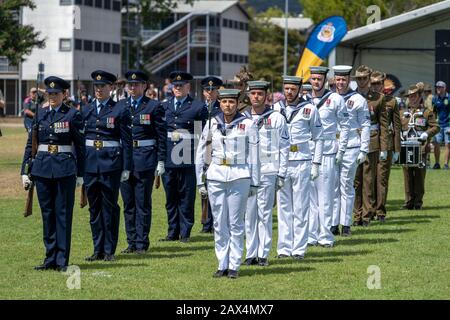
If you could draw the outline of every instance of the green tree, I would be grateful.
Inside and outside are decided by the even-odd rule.
[[[256,79],[263,79],[267,81],[273,81],[274,90],[279,91],[282,84],[281,78],[283,73],[284,55],[284,29],[272,23],[268,20],[272,17],[279,17],[284,14],[280,9],[274,8],[269,9],[256,15],[253,10],[248,10],[253,17],[250,23],[250,28],[249,69]],[[291,75],[295,73],[300,55],[300,50],[305,42],[305,37],[296,30],[288,30],[288,74]]]
[[[19,19],[21,7],[27,7],[31,9],[35,8],[34,2],[30,0],[0,0],[0,56],[6,56],[13,65],[16,65],[23,61],[25,56],[29,55],[34,47],[41,48],[45,47],[45,43],[44,39],[39,39],[40,32],[35,32],[33,26],[27,25],[21,25]]]
[[[299,0],[304,9],[304,15],[311,18],[316,23],[317,23],[329,16],[336,15],[343,16],[347,22],[349,29],[352,29],[366,25],[371,13],[367,13],[367,8],[372,5],[377,5],[380,9],[381,15],[381,19],[385,19],[412,10],[434,3],[439,2],[439,0],[394,0],[390,1],[380,0],[361,0],[357,1],[347,0],[322,1],[310,0]]]

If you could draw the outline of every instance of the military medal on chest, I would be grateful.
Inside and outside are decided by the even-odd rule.
[[[108,117],[106,120],[106,127],[109,128],[115,128],[115,118],[113,117]]]
[[[58,122],[54,124],[54,132],[57,133],[65,133],[69,132],[69,122],[67,121],[63,122]]]
[[[140,117],[140,124],[146,125],[150,125],[151,123],[151,115],[149,114],[141,114]]]

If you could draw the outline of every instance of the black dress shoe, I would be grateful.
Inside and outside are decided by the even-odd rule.
[[[385,223],[386,222],[385,217],[385,216],[378,216],[377,219],[380,223]]]
[[[284,254],[280,254],[278,255],[277,256],[278,259],[288,258],[289,256]]]
[[[146,253],[148,251],[143,249],[138,249],[134,251],[136,252],[135,253],[139,255],[142,255]]]
[[[51,270],[55,270],[56,268],[56,266],[43,264],[41,265],[36,266],[35,265],[34,270],[39,271]]]
[[[345,237],[351,236],[351,231],[350,226],[343,226],[342,231],[342,236]]]
[[[258,260],[255,256],[255,258],[247,258],[244,263],[244,264],[249,266],[250,265],[256,265],[258,264]]]
[[[362,224],[363,227],[368,227],[370,223],[370,221],[363,221]]]
[[[215,278],[223,277],[228,275],[228,270],[226,269],[224,270],[217,270],[213,275],[214,279]]]
[[[416,210],[422,210],[422,206],[420,205],[415,205],[414,208]]]
[[[56,269],[58,272],[66,272],[67,270],[67,266],[57,266]]]
[[[228,278],[234,279],[238,278],[238,271],[234,270],[228,270]]]
[[[135,252],[136,250],[136,249],[132,247],[128,247],[124,250],[120,252],[123,254],[130,254]]]
[[[353,224],[353,226],[362,226],[363,224],[363,222],[361,221],[354,221]]]
[[[166,236],[166,237],[159,240],[160,241],[164,242],[169,241],[177,241],[178,239],[178,238]]]
[[[111,255],[105,254],[104,258],[104,262],[105,261],[111,262],[115,260],[115,256],[113,255]]]
[[[104,254],[96,253],[92,254],[94,255],[85,258],[85,261],[89,261],[90,262],[99,260],[103,260],[104,258]]]
[[[181,238],[180,241],[182,243],[186,243],[190,242],[190,238],[186,237],[185,238]]]
[[[259,258],[258,261],[258,265],[261,266],[267,266],[269,265],[268,260],[267,258]]]
[[[339,226],[332,226],[330,230],[332,234],[336,236],[339,235]]]
[[[303,260],[304,259],[304,255],[294,255],[292,256],[294,260]]]
[[[406,204],[401,207],[401,208],[405,210],[413,210],[414,209],[413,205],[410,205]]]

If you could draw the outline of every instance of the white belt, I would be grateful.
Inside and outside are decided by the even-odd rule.
[[[119,147],[120,145],[121,144],[117,141],[110,141],[96,140],[92,140],[86,139],[86,146],[99,148],[108,147]]]
[[[156,144],[156,140],[152,139],[148,140],[133,140],[133,147],[141,147],[152,146]]]
[[[49,144],[51,145],[45,144],[40,144],[38,147],[38,151],[45,152],[55,153],[66,152],[72,152],[72,145],[55,145]]]
[[[372,131],[379,130],[379,124],[373,124],[370,126],[370,130]]]
[[[194,135],[189,133],[174,131],[172,132],[168,132],[168,138],[173,139],[171,140],[177,141],[181,138],[182,139],[194,139]]]

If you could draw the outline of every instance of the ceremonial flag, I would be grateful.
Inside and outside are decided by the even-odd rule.
[[[309,79],[310,75],[309,68],[311,66],[320,66],[326,59],[330,53],[339,43],[346,34],[347,32],[347,25],[345,19],[340,16],[331,16],[318,23],[310,34],[306,42],[305,48],[303,50],[299,64],[296,72],[296,76],[302,77],[305,79]]]

